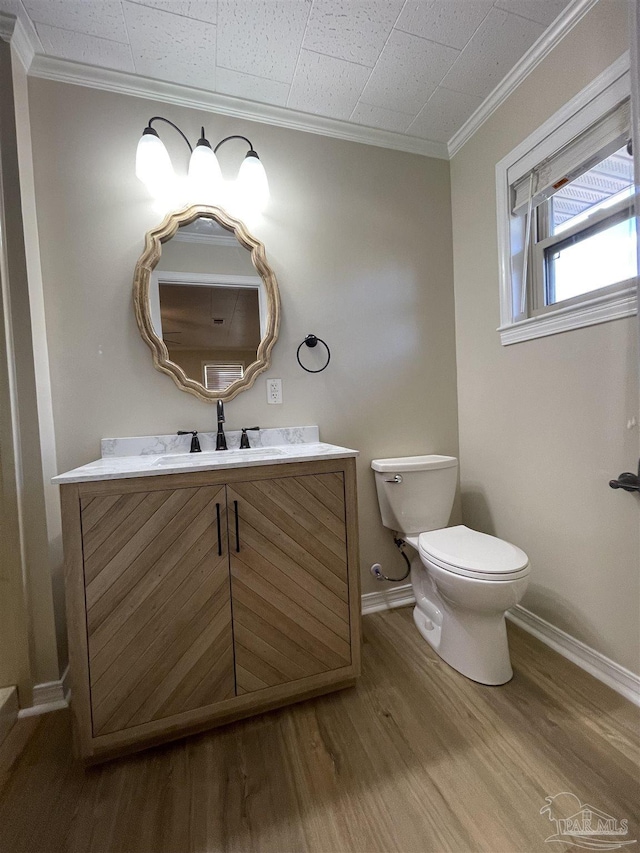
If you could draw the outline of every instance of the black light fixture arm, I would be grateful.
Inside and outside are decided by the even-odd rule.
[[[159,121],[166,123],[177,131],[183,139],[192,153],[193,147],[184,133],[175,123],[161,116],[154,116],[148,120],[148,124],[143,133],[150,133],[157,136],[157,131],[152,127],[153,123]],[[251,142],[247,137],[240,135],[231,135],[222,139],[214,148],[214,153],[217,153],[220,147],[225,143],[234,139],[239,139],[244,141],[250,147],[247,156],[258,156]],[[204,128],[201,129],[201,137],[198,144],[204,144],[210,147],[209,141],[204,137]]]
[[[251,142],[249,139],[241,135],[232,135],[223,139],[216,145],[214,149],[214,153],[217,153],[220,147],[225,143],[231,140],[236,139],[240,139],[244,141],[249,145],[250,151],[256,153]]]
[[[164,122],[174,128],[180,135],[184,139],[191,153],[193,149],[188,139],[181,129],[177,125],[171,121],[161,116],[154,116],[149,120],[147,128],[145,131],[147,133],[147,129],[151,129],[153,133],[157,133],[152,127],[152,123],[156,121],[160,121]]]

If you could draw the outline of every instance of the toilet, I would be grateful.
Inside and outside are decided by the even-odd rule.
[[[510,660],[504,612],[520,602],[527,587],[530,569],[527,555],[519,548],[505,541],[461,525],[447,527],[456,491],[458,460],[451,456],[426,455],[372,460],[383,525],[394,532],[416,551],[411,562],[411,581],[416,602],[413,615],[418,630],[441,658],[460,673],[477,682],[489,685],[500,685],[509,681],[513,674]]]

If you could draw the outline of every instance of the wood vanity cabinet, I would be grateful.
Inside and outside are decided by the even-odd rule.
[[[354,458],[331,461],[294,463],[61,485],[73,717],[77,752],[87,764],[353,684],[360,671],[360,603]]]

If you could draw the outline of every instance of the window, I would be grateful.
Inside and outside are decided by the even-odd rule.
[[[501,343],[508,344],[625,316],[635,312],[635,291],[638,273],[633,159],[631,155],[628,74],[617,64],[563,109],[497,166],[499,248],[501,255]]]
[[[244,365],[240,363],[214,362],[203,363],[203,384],[207,390],[216,391],[221,391],[226,389],[229,385],[235,381],[243,378],[244,372]]]
[[[625,145],[577,178],[566,184],[550,199],[537,208],[536,235],[532,269],[535,284],[532,313],[538,313],[546,309],[616,285],[626,287],[637,275],[636,232],[633,211],[633,159]]]

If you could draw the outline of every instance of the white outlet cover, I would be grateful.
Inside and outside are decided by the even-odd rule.
[[[267,403],[275,405],[278,404],[282,404],[282,379],[275,379],[271,378],[266,380],[267,388]]]

